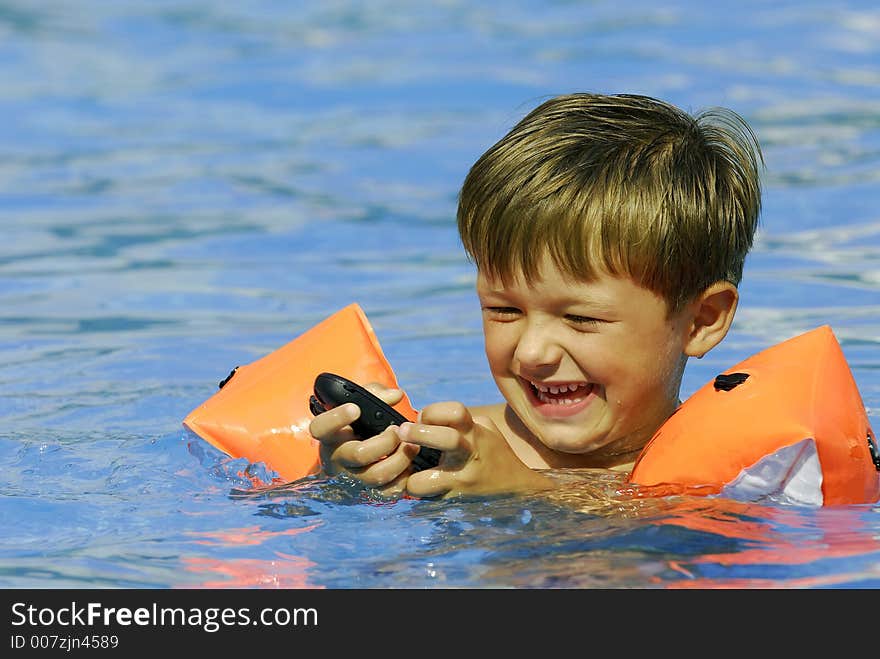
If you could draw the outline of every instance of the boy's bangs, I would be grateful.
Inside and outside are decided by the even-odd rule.
[[[543,257],[548,254],[561,272],[577,282],[587,282],[595,279],[599,273],[630,277],[641,283],[651,269],[647,256],[645,228],[631,213],[606,199],[603,194],[571,196],[557,193],[538,202],[520,200],[500,208],[470,225],[471,232],[464,237],[465,246],[479,270],[486,276],[507,285],[520,278],[530,285],[541,277],[540,267]]]
[[[608,235],[608,218],[604,215],[603,204],[595,203],[597,197],[591,197],[594,203],[580,204],[574,199],[564,204],[557,204],[543,212],[539,222],[543,227],[545,249],[559,270],[577,282],[588,282],[594,280],[601,272],[613,275],[628,274],[629,255],[622,251],[625,246]],[[535,251],[540,252],[540,247],[535,245]]]

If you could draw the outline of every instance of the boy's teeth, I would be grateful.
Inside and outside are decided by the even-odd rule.
[[[580,388],[583,388],[589,385],[584,383],[576,384],[575,383],[558,386],[550,386],[532,383],[536,389],[542,392],[549,392],[554,394],[563,393],[567,391],[574,391]]]
[[[586,383],[548,386],[540,384],[532,383],[536,390],[537,397],[542,403],[546,403],[562,405],[567,405],[579,402],[584,399],[582,397],[564,398],[554,398],[547,394],[557,395],[575,391],[588,389],[590,385]]]

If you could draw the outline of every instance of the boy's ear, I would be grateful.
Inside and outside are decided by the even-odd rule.
[[[732,323],[738,303],[738,289],[731,282],[721,281],[713,284],[703,291],[690,305],[691,313],[690,329],[686,341],[684,351],[686,355],[700,358],[718,344],[726,335]]]

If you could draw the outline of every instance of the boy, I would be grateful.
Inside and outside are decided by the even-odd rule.
[[[466,252],[476,266],[486,352],[492,375],[506,402],[472,409],[454,401],[426,405],[417,423],[406,423],[363,441],[355,441],[349,425],[360,412],[350,403],[316,416],[309,430],[321,443],[321,460],[326,474],[347,473],[388,494],[404,492],[417,497],[441,497],[548,489],[558,483],[541,470],[590,467],[630,470],[641,449],[678,406],[681,380],[688,357],[701,357],[724,338],[734,318],[745,257],[752,244],[760,210],[760,146],[746,123],[733,112],[718,108],[692,117],[665,102],[643,96],[576,94],[556,97],[538,106],[475,162],[465,180],[459,197],[458,228]],[[438,468],[413,473],[409,463],[421,444],[442,450],[443,458]],[[373,386],[372,390],[392,405],[400,400],[401,392]]]

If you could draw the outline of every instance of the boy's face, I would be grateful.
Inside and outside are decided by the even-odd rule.
[[[690,325],[686,312],[667,318],[667,304],[661,297],[625,278],[603,274],[590,283],[571,281],[545,256],[540,272],[542,277],[529,288],[521,278],[508,287],[479,274],[476,287],[481,302],[486,354],[495,381],[513,411],[536,438],[555,451],[577,454],[613,455],[639,449],[676,408],[680,383],[686,360],[683,352]]]

